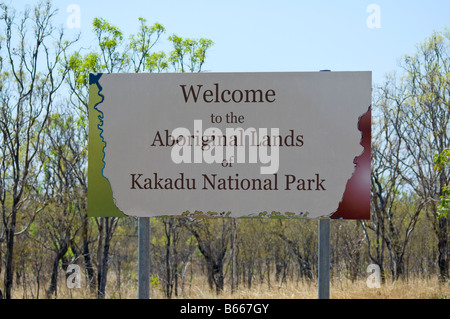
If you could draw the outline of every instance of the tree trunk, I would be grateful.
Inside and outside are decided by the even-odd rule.
[[[6,231],[6,245],[7,249],[6,254],[5,281],[4,285],[5,289],[5,299],[12,299],[11,291],[12,293],[13,277],[14,272],[13,265],[14,239],[15,228],[16,224],[17,211],[16,209],[18,200],[14,196],[13,210],[12,208],[10,227]]]
[[[165,225],[165,228],[168,227],[168,229],[166,229],[166,240],[167,238],[166,247],[165,261],[166,265],[166,286],[165,290],[166,292],[166,296],[169,300],[172,296],[173,287],[172,268],[170,258],[171,233],[171,229],[173,220],[169,218],[168,225]]]
[[[224,285],[223,263],[223,258],[218,258],[218,261],[214,263],[213,271],[213,275],[214,281],[216,288],[216,293],[217,295],[221,293],[223,291]]]
[[[57,287],[58,267],[60,258],[58,253],[54,259],[52,269],[51,280],[50,285],[46,293],[47,300],[48,299],[54,294],[56,298],[57,296]]]
[[[179,263],[178,256],[176,235],[175,224],[173,227],[173,233],[172,250],[173,259],[172,263],[173,267],[173,272],[174,288],[174,293],[175,297],[178,297],[178,276],[179,278],[178,269],[178,261]],[[174,222],[176,220],[172,218]]]
[[[114,217],[104,217],[104,223],[103,223],[105,235],[104,236],[104,241],[103,252],[101,260],[101,266],[99,270],[98,269],[99,275],[98,287],[97,298],[100,299],[104,299],[105,295],[107,279],[107,275],[109,263],[109,253],[111,241],[117,224],[118,219]]]
[[[98,299],[104,299],[105,295],[107,279],[109,256],[110,245],[117,221],[117,218],[104,217],[105,221],[104,224],[105,230],[104,243],[102,260],[101,265],[101,269],[99,269],[100,275],[98,286],[98,293],[97,295]]]
[[[236,229],[236,225],[237,221],[236,218],[232,218],[231,221],[232,225],[231,226],[231,256],[232,260],[231,277],[231,293],[233,294],[235,291],[237,287],[237,278],[236,257]]]
[[[82,227],[83,249],[83,255],[86,272],[86,277],[90,291],[93,292],[95,291],[96,284],[95,280],[94,269],[92,262],[91,255],[89,247],[88,231],[89,219],[86,214],[84,214],[82,222]]]
[[[98,299],[104,299],[105,295],[107,279],[108,261],[108,257],[110,245],[110,241],[106,237],[103,251],[102,262],[102,266],[100,270],[99,268],[100,275],[100,279],[98,285],[98,293],[97,295]]]
[[[266,259],[266,266],[267,276],[268,288],[271,289],[271,285],[270,274],[271,271],[270,266],[270,259]]]
[[[438,257],[439,277],[439,281],[445,283],[448,279],[448,221],[448,216],[441,216],[438,220],[438,231],[439,229],[438,238],[438,253],[439,253]]]
[[[224,235],[229,233],[225,229],[225,223],[223,226],[219,247],[213,248],[212,245],[211,240],[203,240],[198,232],[192,226],[186,225],[197,240],[198,247],[200,251],[204,257],[207,265],[208,273],[208,282],[211,289],[213,289],[213,284],[215,285],[217,294],[223,291],[224,285],[224,276],[223,271],[224,259],[226,254],[227,248],[227,244],[223,241],[229,237]]]

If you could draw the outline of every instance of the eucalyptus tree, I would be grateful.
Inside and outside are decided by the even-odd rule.
[[[409,168],[401,175],[405,180],[426,205],[426,212],[433,226],[438,242],[438,262],[440,279],[445,282],[448,278],[448,216],[439,212],[439,203],[444,187],[448,185],[450,176],[446,170],[434,170],[434,156],[443,152],[450,144],[450,127],[449,123],[450,117],[450,29],[442,32],[435,32],[422,43],[417,46],[416,54],[404,56],[402,64],[405,74],[404,84],[406,94],[401,109],[401,117],[399,122],[396,126],[396,133],[405,142],[405,152],[409,155],[403,164]]]
[[[1,12],[0,21],[1,25],[0,52],[1,59],[0,68],[1,81],[0,94],[1,107],[0,128],[2,144],[2,169],[0,186],[1,218],[0,241],[6,243],[6,264],[4,286],[6,298],[10,298],[13,284],[14,248],[14,237],[27,230],[34,218],[45,206],[45,194],[41,194],[41,203],[35,207],[30,217],[20,230],[16,229],[18,216],[22,211],[23,204],[34,193],[44,191],[39,186],[39,174],[43,165],[36,160],[43,144],[45,127],[54,104],[56,95],[64,80],[68,70],[60,67],[59,63],[65,53],[78,39],[67,40],[62,29],[56,29],[53,25],[53,19],[57,12],[48,1],[37,5],[32,9],[27,9],[18,15],[15,10],[7,5],[1,4]]]
[[[196,219],[184,218],[180,220],[189,230],[196,239],[198,248],[205,260],[207,268],[208,283],[210,288],[211,289],[215,288],[217,294],[220,294],[224,290],[225,276],[225,266],[227,258],[227,253],[230,249],[230,234],[232,227],[232,219],[223,217],[216,218],[204,217]]]
[[[441,280],[446,281],[448,277],[448,215],[439,213],[438,209],[444,187],[450,182],[447,170],[435,170],[434,156],[442,153],[449,145],[450,91],[450,31],[446,30],[442,32],[436,32],[418,46],[414,54],[404,56],[401,61],[402,72],[388,76],[383,86],[379,88],[381,98],[374,107],[380,107],[381,117],[379,124],[379,131],[375,136],[373,169],[372,180],[373,184],[374,214],[377,235],[382,237],[395,268],[394,277],[402,271],[402,265],[406,247],[417,222],[420,213],[425,212],[433,226],[438,243],[437,247],[439,272]],[[400,209],[395,200],[405,201],[412,200],[407,211],[401,217],[398,213]]]
[[[79,147],[80,141],[83,137],[78,127],[82,122],[76,120],[73,115],[68,112],[58,112],[54,111],[49,117],[46,130],[45,149],[40,155],[43,165],[43,182],[49,194],[48,212],[40,218],[41,227],[46,229],[48,236],[47,241],[51,243],[50,248],[54,253],[50,285],[47,291],[47,297],[57,296],[58,271],[61,261],[64,271],[69,263],[74,261],[66,258],[69,251],[79,254],[75,238],[80,229],[79,214],[83,205],[82,188],[77,174],[81,167],[85,166],[83,149]]]

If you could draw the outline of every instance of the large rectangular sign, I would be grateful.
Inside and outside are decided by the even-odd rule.
[[[369,219],[370,202],[371,72],[286,72],[282,73],[199,73],[133,74],[90,74],[89,126],[88,211],[90,216],[124,216],[148,217],[165,215],[262,216],[276,215],[360,219]]]

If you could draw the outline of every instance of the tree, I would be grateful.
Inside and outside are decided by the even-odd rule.
[[[238,275],[237,262],[236,264],[237,258],[237,218],[232,218],[231,223],[230,239],[231,261],[231,293],[235,292],[237,288],[237,281]]]
[[[217,294],[219,294],[223,291],[224,285],[224,269],[226,254],[229,249],[229,245],[230,239],[229,235],[232,223],[230,218],[222,218],[224,217],[212,218],[207,217],[197,220],[190,220],[187,218],[180,219],[197,240],[198,248],[204,257],[207,265],[208,275],[208,282],[211,289],[215,288]]]
[[[438,204],[444,188],[449,184],[449,176],[446,170],[434,170],[434,156],[443,152],[450,144],[449,128],[450,106],[450,29],[442,32],[435,32],[422,43],[417,46],[417,52],[412,55],[408,55],[403,58],[402,65],[405,72],[404,80],[401,84],[405,93],[401,98],[400,119],[396,126],[396,134],[403,140],[407,157],[403,164],[408,168],[401,175],[426,206],[429,219],[433,225],[438,242],[438,262],[441,280],[445,282],[448,278],[448,217],[439,213]]]
[[[442,186],[442,193],[440,196],[440,204],[438,207],[439,211],[439,215],[446,217],[450,209],[450,185]],[[435,155],[434,159],[435,163],[434,170],[441,171],[447,169],[450,165],[450,149],[445,149],[440,153]]]
[[[160,61],[166,55],[162,52],[158,53],[152,51],[153,48],[165,31],[165,29],[161,24],[157,23],[151,26],[146,25],[147,20],[143,18],[139,18],[140,25],[139,28],[139,32],[135,35],[131,35],[130,38],[128,48],[131,51],[130,56],[130,60],[132,65],[132,69],[134,73],[149,71],[153,73],[156,69],[159,73],[167,68],[167,64]]]
[[[436,218],[438,219],[438,223],[433,223],[438,239],[439,260],[440,276],[442,282],[445,282],[448,277],[448,227],[449,214],[448,213],[450,209],[450,185],[444,181],[440,183],[441,189],[439,193],[440,202],[436,212]],[[435,170],[439,171],[441,176],[449,176],[448,172],[446,172],[450,166],[450,149],[444,149],[443,151],[435,156]]]
[[[47,292],[47,299],[53,294],[57,295],[57,283],[59,263],[63,260],[63,265],[67,265],[66,255],[73,244],[75,235],[79,229],[79,224],[78,222],[79,212],[82,208],[82,194],[83,190],[78,181],[77,174],[77,166],[84,166],[84,156],[80,152],[78,145],[80,145],[80,138],[77,123],[70,113],[62,114],[54,111],[49,117],[45,132],[47,137],[45,138],[46,144],[45,151],[42,151],[40,156],[43,163],[43,172],[44,178],[43,183],[47,188],[50,195],[49,203],[53,207],[41,219],[43,222],[42,228],[47,228],[49,235],[48,241],[52,243],[51,249],[55,252],[50,286]],[[83,124],[78,122],[78,125]]]
[[[179,297],[181,288],[181,294],[183,293],[187,267],[190,265],[189,261],[197,245],[195,239],[184,225],[180,218],[168,216],[159,217],[152,220],[152,254],[154,261],[151,263],[156,266],[158,277],[161,281],[163,290],[166,298]]]
[[[184,39],[176,35],[173,35],[168,38],[172,43],[174,48],[171,52],[169,57],[168,62],[172,65],[175,72],[201,72],[204,63],[205,63],[207,49],[208,50],[214,43],[210,40],[202,38],[198,40],[194,39]]]
[[[382,236],[390,255],[391,260],[395,265],[395,279],[402,270],[402,262],[406,247],[417,222],[420,212],[424,211],[432,224],[438,241],[438,260],[441,280],[446,281],[448,277],[448,216],[439,214],[438,204],[442,193],[449,181],[447,170],[434,170],[434,156],[443,152],[449,145],[450,68],[450,32],[446,30],[442,32],[434,32],[424,43],[418,44],[416,54],[403,56],[401,63],[403,73],[398,76],[394,73],[388,77],[386,83],[378,89],[380,97],[377,104],[382,114],[379,123],[379,132],[375,134],[376,140],[374,150],[374,168],[372,177],[374,208],[373,225],[377,224],[382,227],[375,230],[378,236]],[[401,210],[401,201],[410,203],[409,209],[394,219],[394,212]],[[377,260],[382,256],[378,254]]]
[[[390,121],[391,111],[385,97],[383,90],[378,90],[375,105],[381,109],[376,113],[373,120],[375,124],[372,134],[372,154],[371,177],[372,209],[370,222],[362,221],[361,222],[367,241],[368,254],[371,261],[380,267],[383,282],[385,278],[384,265],[384,254],[386,246],[386,222],[391,215],[393,205],[396,200],[397,192],[400,183],[399,164],[399,160],[401,145],[400,139],[396,137]],[[374,233],[374,239],[369,233],[369,229]]]
[[[403,135],[405,131],[409,129],[403,113],[407,107],[405,105],[405,89],[395,75],[390,75],[383,86],[379,87],[377,93],[378,95],[376,105],[379,109],[379,115],[374,118],[378,125],[374,135],[372,161],[372,202],[373,212],[370,223],[362,222],[368,245],[370,258],[380,267],[384,277],[383,260],[385,247],[388,251],[392,276],[396,280],[404,273],[404,258],[407,246],[417,223],[420,214],[425,206],[424,198],[416,195],[410,184],[412,180],[408,177],[414,170],[409,163],[418,160],[410,153],[404,151],[408,148]],[[400,209],[401,201],[414,201],[407,210]],[[368,233],[368,229],[372,230],[375,235],[374,243]],[[375,254],[371,251],[372,243],[375,248]]]
[[[311,264],[313,246],[316,247],[314,240],[316,239],[310,227],[310,222],[304,219],[282,220],[280,219],[280,224],[282,228],[277,235],[286,243],[298,264],[299,274],[299,278],[304,278],[309,281],[313,279],[312,265]]]
[[[2,4],[1,22],[3,26],[1,42],[1,72],[2,83],[0,91],[1,107],[0,129],[4,146],[1,153],[3,170],[1,175],[1,214],[2,220],[1,241],[6,243],[5,298],[11,298],[11,291],[13,283],[13,275],[14,237],[26,231],[34,218],[45,206],[45,202],[41,202],[35,209],[28,224],[22,229],[17,232],[17,218],[23,205],[31,194],[40,191],[38,178],[41,167],[35,165],[37,156],[42,147],[44,131],[57,92],[61,85],[67,73],[67,69],[59,68],[59,62],[65,52],[77,39],[71,41],[65,40],[63,30],[56,30],[51,23],[57,11],[52,8],[50,2],[45,2],[37,5],[32,12],[27,9],[17,21],[15,11],[6,5]]]

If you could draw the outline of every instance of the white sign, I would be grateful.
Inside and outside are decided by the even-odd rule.
[[[290,72],[284,73],[108,74],[91,75],[90,98],[90,121],[98,121],[90,125],[89,188],[96,187],[99,177],[108,181],[114,204],[123,214],[135,216],[153,216],[203,213],[211,215],[242,216],[296,215],[314,218],[324,216],[364,219],[369,217],[370,182],[370,130],[371,72]],[[109,214],[101,211],[102,187],[89,189],[90,205],[96,209],[93,215]],[[349,180],[356,175],[358,164],[359,168],[357,189],[364,194],[349,194]],[[346,215],[339,208],[346,192],[353,198],[346,206],[346,212],[353,206],[356,212]],[[365,134],[361,128],[361,119],[365,117],[369,124]],[[368,156],[369,162],[358,163],[356,159]],[[364,133],[369,142],[364,148],[362,142]]]

